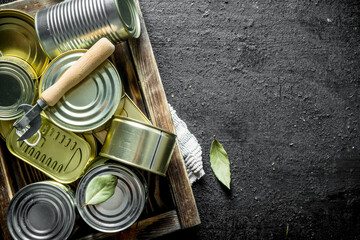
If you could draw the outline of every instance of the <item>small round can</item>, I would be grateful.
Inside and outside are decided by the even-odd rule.
[[[35,26],[38,37],[43,49],[51,59],[64,52],[75,49],[80,49],[89,48],[102,37],[106,37],[114,43],[126,40],[129,38],[138,38],[140,35],[140,22],[138,13],[135,4],[133,0],[69,0],[38,11],[35,17]]]
[[[8,56],[3,56],[5,57],[0,57],[0,120],[11,120],[19,118],[24,112],[20,108],[18,111],[18,107],[22,104],[32,104],[35,98],[36,94],[36,89],[37,83],[36,74],[33,68],[26,62],[20,58]]]
[[[27,14],[21,11],[15,10],[0,10],[0,55],[7,56],[13,56],[22,59],[32,66],[36,73],[36,76],[39,77],[42,73],[49,61],[49,59],[43,51],[40,46],[36,33],[34,23],[34,18]]]
[[[159,128],[153,126],[130,118],[119,116],[115,116],[113,119],[104,144],[99,154],[101,156],[109,158],[113,160],[149,171],[160,175],[165,176],[176,141],[176,135]]]
[[[10,233],[15,240],[23,240],[27,239],[36,240],[63,240],[68,238],[71,234],[73,230],[76,218],[76,212],[75,208],[74,194],[69,187],[53,181],[46,181],[30,184],[19,190],[11,200],[7,210],[7,225]]]
[[[120,77],[114,65],[108,59],[81,82],[63,96],[56,105],[48,108],[44,111],[48,118],[55,124],[61,128],[75,132],[87,132],[98,128],[109,120],[117,109],[121,98],[122,90],[122,85]],[[60,55],[51,62],[46,69],[40,81],[39,96],[45,90],[55,83],[60,76],[76,61],[85,54],[86,50],[73,50]]]
[[[148,193],[146,181],[142,175],[135,169],[131,169],[120,164],[107,163],[108,159],[100,158],[86,174],[84,175],[79,184],[76,191],[76,202],[78,211],[83,220],[90,226],[95,229],[102,232],[116,232],[121,231],[129,227],[138,219],[144,208],[147,198]],[[85,195],[87,186],[93,178],[103,175],[109,175],[117,176],[118,180],[115,190],[114,195],[104,202],[96,205],[86,205],[84,208],[85,202]]]

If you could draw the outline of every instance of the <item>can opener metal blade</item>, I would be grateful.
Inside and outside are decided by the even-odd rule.
[[[16,121],[13,125],[21,135],[17,141],[22,141],[31,137],[41,128],[41,118],[40,113],[49,106],[54,106],[63,95],[69,90],[79,83],[94,70],[104,62],[115,50],[115,46],[106,38],[103,38],[98,41],[81,57],[69,68],[61,76],[54,84],[43,92],[41,98],[38,99],[36,104],[33,106],[26,104],[22,104],[17,108],[25,111],[25,115]]]

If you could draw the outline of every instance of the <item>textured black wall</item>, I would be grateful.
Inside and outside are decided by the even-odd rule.
[[[201,225],[192,229],[167,236],[162,239],[360,239],[360,149],[359,126],[360,109],[359,105],[360,91],[359,65],[360,41],[360,2],[353,0],[314,1],[244,0],[240,1],[140,0],[143,13],[168,100],[198,139],[203,148],[203,157],[206,176],[194,184],[193,188],[202,221]],[[214,133],[224,146],[230,156],[232,177],[231,192],[223,187],[211,172],[208,153]]]
[[[207,175],[193,186],[202,222],[201,226],[185,232],[174,234],[163,239],[182,239],[186,238],[211,239],[285,239],[288,227],[287,239],[360,239],[360,168],[359,109],[360,86],[359,69],[360,37],[360,1],[285,1],[269,0],[265,1],[245,0],[240,1],[140,0],[142,9],[168,100],[198,138],[203,148],[204,167]],[[219,183],[211,172],[208,153],[214,133],[224,146],[231,160],[232,190],[228,191]]]

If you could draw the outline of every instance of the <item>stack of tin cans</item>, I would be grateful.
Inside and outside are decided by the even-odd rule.
[[[152,126],[150,122],[125,93],[118,71],[110,61],[106,60],[82,82],[65,94],[56,105],[43,111],[42,123],[39,133],[27,140],[18,142],[19,132],[12,127],[14,121],[24,114],[18,107],[22,104],[33,104],[43,91],[56,82],[58,78],[100,38],[106,37],[114,43],[132,38],[137,38],[140,34],[140,22],[136,7],[132,0],[70,0],[38,11],[34,19],[23,12],[6,10],[0,12],[0,134],[11,153],[49,176],[49,181],[33,183],[23,188],[16,193],[7,210],[7,222],[9,230],[14,239],[66,239],[71,236],[78,214],[90,227],[103,232],[118,232],[130,226],[140,217],[147,199],[148,190],[146,181],[137,169],[141,169],[165,176],[175,143],[176,135]],[[118,180],[113,197],[100,204],[83,206],[85,202],[85,192],[90,181],[99,175],[115,175]],[[81,178],[75,189],[65,185],[75,181]],[[101,138],[99,132],[106,133],[106,137]]]

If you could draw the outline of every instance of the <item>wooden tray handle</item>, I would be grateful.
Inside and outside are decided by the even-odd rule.
[[[79,83],[94,70],[110,56],[115,50],[115,47],[107,38],[103,38],[98,41],[81,57],[69,68],[65,72],[52,86],[47,89],[41,94],[41,98],[50,106],[54,106],[58,101],[66,92]]]

